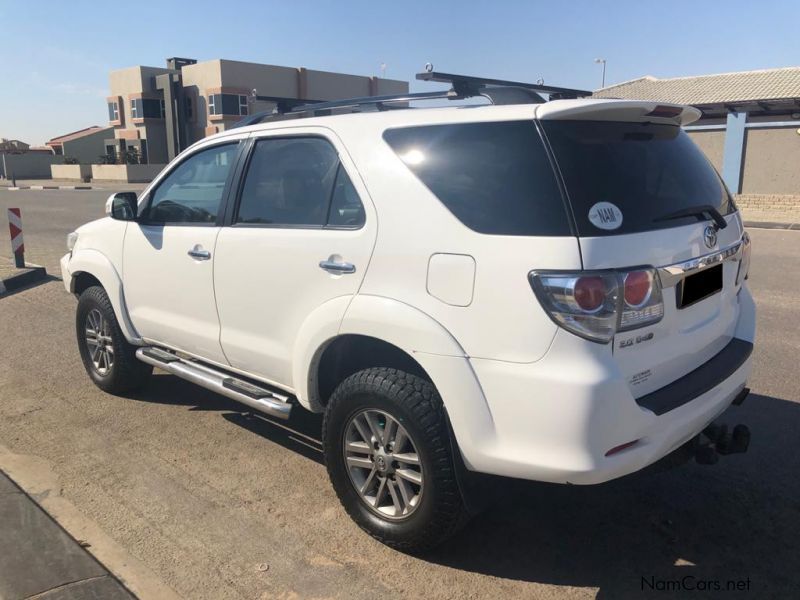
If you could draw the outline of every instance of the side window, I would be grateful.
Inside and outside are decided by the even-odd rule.
[[[383,137],[402,161],[457,219],[473,231],[489,235],[563,236],[570,235],[569,221],[558,184],[542,140],[533,120],[523,121],[469,123],[419,126],[386,130]]]
[[[363,206],[353,185],[347,173],[341,165],[339,165],[331,202],[327,225],[333,227],[348,227],[357,228],[362,226],[365,221],[365,214]]]
[[[215,223],[220,207],[227,178],[237,152],[238,142],[213,147],[196,153],[181,163],[161,182],[152,195],[147,215],[147,221],[161,223]]]
[[[256,143],[244,181],[236,222],[246,224],[262,224],[291,226],[322,227],[327,225],[356,227],[363,223],[363,208],[346,174],[340,165],[337,153],[333,146],[324,139],[315,137],[303,138],[286,138],[262,139]]]

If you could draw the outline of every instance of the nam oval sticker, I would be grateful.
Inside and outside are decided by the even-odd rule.
[[[591,207],[588,214],[589,221],[596,227],[605,230],[613,230],[618,228],[622,225],[623,219],[623,214],[617,206],[609,202],[598,202]]]

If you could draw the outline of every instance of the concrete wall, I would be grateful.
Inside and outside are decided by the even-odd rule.
[[[257,89],[260,95],[297,97],[298,89],[298,70],[294,68],[237,61],[226,60],[212,61],[217,63],[214,67],[220,69],[220,86],[242,88],[246,90]]]
[[[92,165],[92,175],[93,181],[121,182],[134,183],[150,183],[166,165],[162,164],[130,165]]]
[[[222,87],[222,75],[220,67],[221,60],[212,60],[183,67],[181,71],[184,91],[185,95],[189,98],[192,104],[193,114],[188,126],[187,134],[189,143],[196,141],[205,137],[205,129],[208,123],[208,112],[206,90]]]
[[[148,123],[144,128],[144,132],[142,138],[147,140],[148,163],[155,164],[164,164],[168,162],[167,147],[167,135],[166,126],[163,121],[161,122]]]
[[[91,177],[92,173],[92,166],[88,164],[64,164],[60,165],[51,165],[50,169],[52,179],[61,179],[68,180],[83,181],[85,177]]]
[[[24,154],[0,154],[0,176],[11,179],[12,175],[18,179],[28,179],[51,178],[51,165],[63,164],[65,157],[44,153],[26,153]]]
[[[723,154],[725,135],[725,130],[715,130],[701,131],[691,131],[687,132],[689,136],[700,148],[704,152],[718,172],[722,172]]]
[[[797,128],[783,128],[748,129],[745,134],[744,160],[742,182],[742,194],[800,194],[800,135]]]
[[[107,128],[63,143],[63,157],[70,158],[78,160],[80,164],[91,164],[97,162],[100,156],[105,155],[105,148],[104,139],[112,137],[112,128]]]
[[[743,194],[735,196],[735,202],[738,208],[745,209],[767,211],[781,213],[791,213],[800,216],[800,195],[760,194]]]

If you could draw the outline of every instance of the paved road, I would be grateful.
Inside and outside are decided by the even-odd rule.
[[[286,427],[247,415],[234,403],[165,374],[157,375],[147,390],[130,399],[101,394],[84,375],[74,343],[73,322],[75,303],[56,281],[0,299],[0,469],[11,453],[24,476],[27,463],[51,470],[57,480],[40,493],[69,503],[123,551],[116,561],[99,557],[114,571],[133,561],[186,598],[259,598],[332,597],[338,598],[639,597],[643,577],[655,584],[689,575],[693,581],[741,579],[758,598],[795,596],[800,585],[800,454],[798,450],[800,379],[796,375],[799,344],[800,232],[754,230],[753,288],[760,308],[756,363],[750,399],[726,418],[730,423],[747,422],[755,437],[748,455],[727,457],[716,467],[692,465],[663,474],[632,477],[593,488],[566,487],[507,481],[497,482],[498,504],[440,549],[423,558],[407,557],[371,541],[346,517],[329,485],[319,452],[319,418],[297,411]],[[39,231],[68,230],[81,220],[77,212],[97,209],[87,195],[70,211],[59,212],[64,221]]]
[[[6,219],[6,209],[10,207],[21,207],[22,213],[27,260],[45,267],[50,275],[60,276],[59,259],[66,251],[66,235],[81,225],[104,216],[106,198],[117,189],[112,189],[113,184],[103,184],[104,189],[80,190],[28,190],[10,191],[4,187],[0,187],[0,256],[11,257],[8,225]],[[126,184],[122,190],[141,190],[144,186]]]

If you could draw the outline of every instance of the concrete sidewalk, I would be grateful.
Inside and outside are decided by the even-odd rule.
[[[7,600],[20,600],[33,597],[51,600],[131,600],[135,598],[116,578],[67,533],[4,473],[0,470],[0,598]]]

